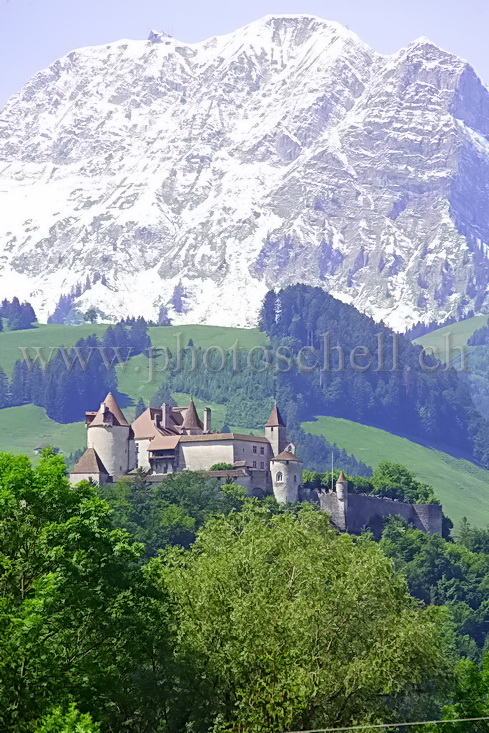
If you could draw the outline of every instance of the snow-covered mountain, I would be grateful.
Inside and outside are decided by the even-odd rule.
[[[228,35],[189,45],[153,31],[149,40],[119,42],[75,50],[34,76],[0,113],[0,293],[29,299],[46,319],[60,298],[81,284],[80,310],[95,305],[105,316],[140,315],[154,319],[163,304],[177,321],[247,326],[255,322],[261,299],[268,289],[298,282],[317,285],[399,330],[419,320],[429,321],[457,313],[489,311],[489,252],[489,93],[466,62],[421,38],[392,56],[379,55],[343,26],[311,16],[268,16]]]

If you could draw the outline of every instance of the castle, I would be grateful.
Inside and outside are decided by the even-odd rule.
[[[71,481],[75,483],[84,479],[91,479],[97,484],[111,482],[139,468],[147,470],[149,480],[160,480],[163,476],[184,470],[203,471],[209,476],[238,483],[252,495],[258,496],[273,493],[280,502],[298,502],[302,476],[302,463],[295,453],[295,445],[287,441],[286,428],[277,406],[273,408],[264,430],[265,436],[254,436],[245,434],[212,432],[211,427],[211,410],[206,408],[201,422],[192,399],[187,407],[172,407],[166,403],[158,408],[149,407],[130,426],[113,395],[109,393],[96,412],[86,412],[87,449],[71,473]],[[220,462],[233,467],[211,472],[211,467]]]
[[[287,441],[285,424],[275,404],[264,428],[264,437],[245,434],[213,432],[211,428],[211,410],[206,408],[201,421],[192,399],[187,407],[173,407],[165,403],[159,408],[148,407],[130,426],[112,394],[109,393],[96,412],[86,412],[87,449],[70,474],[70,480],[74,484],[82,480],[91,480],[98,485],[114,481],[141,468],[148,472],[147,480],[160,482],[167,475],[185,470],[200,471],[223,482],[234,482],[244,487],[251,496],[263,496],[273,493],[279,503],[303,501],[318,502],[322,510],[328,512],[334,525],[339,529],[351,532],[359,532],[377,518],[392,515],[400,515],[419,529],[431,534],[442,532],[442,507],[438,504],[408,504],[375,496],[349,493],[347,480],[341,472],[334,491],[313,491],[302,488],[302,461],[298,458],[294,444]],[[227,468],[211,470],[217,464],[227,464]]]

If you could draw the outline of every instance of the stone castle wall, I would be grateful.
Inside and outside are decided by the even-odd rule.
[[[339,500],[336,493],[320,493],[319,498],[321,509],[329,513],[332,521],[339,529],[354,533],[358,533],[376,517],[383,517],[399,515],[419,529],[431,534],[442,534],[442,507],[438,504],[410,504],[394,501],[384,498],[366,495],[349,493],[346,504]]]

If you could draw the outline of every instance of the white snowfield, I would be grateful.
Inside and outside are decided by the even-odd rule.
[[[106,319],[136,314],[155,319],[164,305],[175,322],[244,326],[254,325],[266,290],[296,283],[317,285],[400,331],[413,323],[487,310],[489,219],[489,93],[466,62],[421,38],[392,56],[379,55],[343,26],[312,16],[268,16],[231,34],[190,45],[153,31],[151,41],[122,40],[107,45],[77,49],[37,74],[0,111],[0,286],[1,297],[29,299],[44,320],[53,312],[60,296],[91,284],[74,303],[82,312],[94,305]]]

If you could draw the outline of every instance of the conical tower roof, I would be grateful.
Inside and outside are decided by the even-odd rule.
[[[277,403],[273,408],[269,418],[266,424],[266,427],[276,427],[280,426],[285,427],[285,424],[282,418],[278,408]]]
[[[199,419],[193,400],[191,398],[189,406],[186,411],[183,422],[182,427],[186,429],[201,429],[202,425]]]
[[[106,397],[92,422],[89,424],[92,426],[102,425],[106,422],[104,416],[107,411],[111,413],[113,417],[112,421],[114,425],[129,427],[129,424],[117,403],[112,393],[108,393]]]
[[[337,480],[338,483],[348,483],[346,478],[342,470],[341,471]]]
[[[272,458],[271,457],[271,461],[292,461],[302,463],[302,462],[295,454],[285,450],[280,453]]]
[[[107,470],[96,452],[93,448],[88,448],[73,469],[71,473],[76,474],[104,474],[109,475]]]

